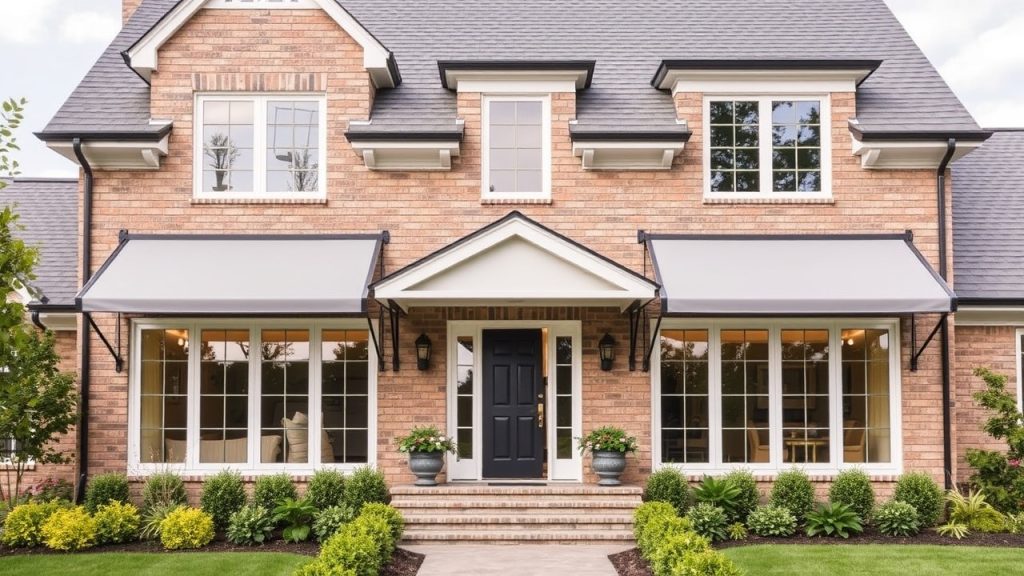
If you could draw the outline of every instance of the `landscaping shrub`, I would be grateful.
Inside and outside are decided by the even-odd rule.
[[[85,497],[85,507],[90,513],[94,513],[99,506],[111,502],[129,503],[129,486],[127,478],[124,474],[114,473],[109,473],[96,476],[90,480],[87,486]]]
[[[255,481],[251,502],[268,510],[273,510],[285,501],[298,499],[298,493],[290,475],[286,473],[258,477]]]
[[[216,531],[224,531],[228,527],[231,515],[241,509],[246,503],[246,495],[241,476],[236,472],[225,470],[207,479],[203,486],[200,501],[202,510],[212,516]]]
[[[806,532],[808,536],[826,535],[847,538],[852,534],[860,534],[863,530],[861,520],[851,507],[845,504],[830,502],[819,506],[817,510],[808,513],[806,517]]]
[[[172,512],[184,506],[174,503],[169,503],[165,504],[155,504],[148,510],[144,512],[140,528],[140,537],[145,540],[156,540],[160,539],[160,527],[164,519]]]
[[[737,499],[737,521],[746,521],[749,515],[760,504],[760,492],[753,474],[747,470],[736,470],[726,475],[724,479],[728,481],[739,490],[739,495]]]
[[[305,498],[321,512],[344,503],[344,475],[336,470],[324,470],[315,471],[308,484]]]
[[[918,514],[919,520],[923,527],[932,526],[941,520],[944,504],[944,495],[942,490],[932,477],[924,473],[915,472],[903,474],[899,479],[896,484],[893,496],[893,500],[905,502],[913,506]]]
[[[990,416],[982,428],[990,437],[1006,442],[1006,449],[994,450],[967,449],[967,463],[974,469],[971,479],[972,483],[987,495],[987,502],[999,512],[1014,513],[1024,511],[1024,469],[1020,466],[1024,457],[1024,416],[1019,409],[1015,392],[1006,390],[1007,377],[993,372],[985,368],[977,368],[974,373],[985,382],[985,389],[973,395],[974,399],[989,412]]]
[[[743,572],[729,559],[719,552],[710,550],[685,555],[682,559],[671,567],[670,572],[665,572],[666,576],[670,575],[675,576],[743,576]]]
[[[684,515],[689,507],[690,501],[690,493],[688,484],[684,476],[676,468],[664,468],[648,476],[643,495],[643,502],[664,502],[673,506],[679,515]]]
[[[947,496],[947,500],[950,505],[948,525],[961,525],[972,531],[990,533],[996,533],[1004,531],[1006,527],[1005,516],[993,507],[987,500],[987,495],[982,491],[970,491],[966,496],[958,490],[951,490]]]
[[[363,506],[360,517],[380,518],[385,521],[389,528],[392,539],[397,542],[401,539],[404,532],[404,520],[400,512],[396,509],[388,505],[379,503],[369,503]]]
[[[660,542],[651,555],[650,564],[653,574],[657,576],[673,574],[672,568],[682,562],[685,556],[709,550],[711,546],[708,539],[691,531],[686,531],[681,533],[671,535]]]
[[[699,504],[704,503],[722,509],[729,523],[736,521],[740,518],[741,496],[741,489],[727,478],[716,478],[706,475],[703,480],[693,491],[694,500]]]
[[[168,514],[162,522],[160,528],[160,540],[166,550],[192,549],[200,548],[210,543],[214,537],[214,522],[212,516],[200,509],[188,507],[179,507]]]
[[[731,540],[738,541],[746,539],[748,536],[748,531],[745,525],[741,522],[736,522],[728,526],[727,531],[728,538]]]
[[[296,571],[295,576],[377,576],[382,568],[389,560],[397,542],[392,536],[392,528],[379,510],[366,515],[362,514],[329,539],[322,548],[318,559]]]
[[[687,516],[694,531],[712,541],[717,541],[724,540],[727,536],[726,531],[729,523],[727,514],[721,507],[713,505],[707,502],[702,502],[691,508]]]
[[[48,478],[29,488],[28,493],[30,500],[40,502],[47,502],[57,500],[69,502],[74,499],[74,486],[67,480]]]
[[[806,474],[798,469],[792,469],[780,473],[774,483],[769,500],[771,504],[788,509],[796,518],[798,523],[803,522],[806,516],[814,507],[814,488]]]
[[[919,516],[916,510],[910,503],[894,500],[881,505],[875,512],[874,521],[881,533],[885,535],[903,537],[917,535],[920,530]]]
[[[676,509],[670,503],[659,501],[651,501],[643,504],[636,508],[633,515],[634,533],[636,539],[639,539],[640,535],[645,529],[648,523],[654,518],[668,518],[677,517]]]
[[[387,484],[382,473],[369,466],[364,466],[355,470],[351,476],[346,479],[344,491],[344,503],[361,512],[363,504],[373,502],[386,504],[390,502],[390,498]]]
[[[747,524],[751,532],[761,537],[789,537],[796,533],[797,521],[794,515],[785,507],[771,504],[757,507],[748,518]]]
[[[844,470],[838,474],[829,490],[829,502],[847,504],[865,523],[870,519],[875,503],[875,497],[870,479],[867,474],[860,470]]]
[[[0,542],[9,547],[32,547],[37,546],[43,542],[42,527],[52,514],[65,507],[63,503],[55,501],[40,503],[32,502],[16,506],[8,514],[4,522],[4,528],[0,536]]]
[[[297,543],[307,540],[312,530],[312,520],[316,510],[311,504],[304,500],[295,500],[288,497],[273,509],[273,520],[276,525],[285,525],[281,535],[284,540]]]
[[[63,508],[53,513],[42,526],[41,531],[44,542],[49,549],[64,551],[76,551],[91,547],[96,544],[97,528],[96,521],[83,506],[79,506],[71,508]]]
[[[231,516],[226,535],[228,540],[235,544],[250,546],[264,543],[271,540],[275,524],[271,513],[265,508],[257,504],[248,504]]]
[[[649,560],[661,542],[673,535],[689,532],[693,532],[693,525],[689,519],[672,516],[656,515],[649,519],[637,538],[637,546],[643,557]]]
[[[117,502],[112,502],[100,506],[95,514],[97,544],[117,544],[135,541],[138,537],[141,523],[141,519],[139,511],[134,505]]]
[[[158,505],[174,504],[183,506],[188,505],[186,489],[180,476],[171,472],[164,472],[151,475],[147,480],[142,490],[143,500],[142,510],[147,511]]]
[[[355,510],[348,506],[344,505],[340,505],[330,507],[314,514],[313,532],[318,542],[323,543],[345,525],[352,521],[356,516]]]

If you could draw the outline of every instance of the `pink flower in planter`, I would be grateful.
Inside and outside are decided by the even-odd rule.
[[[1019,459],[1009,459],[1008,463],[1010,467],[1015,469],[1019,468],[1021,463]]]

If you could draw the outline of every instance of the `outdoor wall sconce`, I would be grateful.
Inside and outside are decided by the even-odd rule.
[[[428,369],[430,361],[432,345],[431,341],[425,333],[423,333],[416,339],[415,344],[417,359],[417,368],[422,371]]]
[[[599,352],[600,356],[601,370],[606,371],[610,371],[612,368],[613,362],[615,358],[615,340],[610,334],[606,333],[599,342]]]

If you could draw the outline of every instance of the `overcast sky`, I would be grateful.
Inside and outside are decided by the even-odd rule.
[[[0,20],[3,24],[0,46],[5,68],[0,75],[0,98],[25,96],[30,100],[26,121],[18,136],[23,151],[17,156],[25,176],[75,176],[75,165],[46,148],[32,136],[32,132],[42,129],[120,28],[120,0],[0,0]],[[981,125],[985,127],[1024,126],[1024,0],[885,0]]]

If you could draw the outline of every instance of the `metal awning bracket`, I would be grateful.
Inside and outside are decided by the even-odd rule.
[[[82,313],[88,324],[98,336],[113,358],[115,363],[115,372],[122,373],[124,366],[124,362],[120,352],[121,332],[121,314],[117,313],[117,331],[116,335],[117,341],[117,349],[114,348],[92,318],[91,314],[87,313]]]
[[[948,313],[943,313],[939,321],[919,348],[917,345],[916,317],[913,313],[910,317],[911,327],[911,345],[912,355],[910,361],[910,368],[911,372],[916,372],[918,368],[918,362],[920,357],[941,328],[948,320]]]

